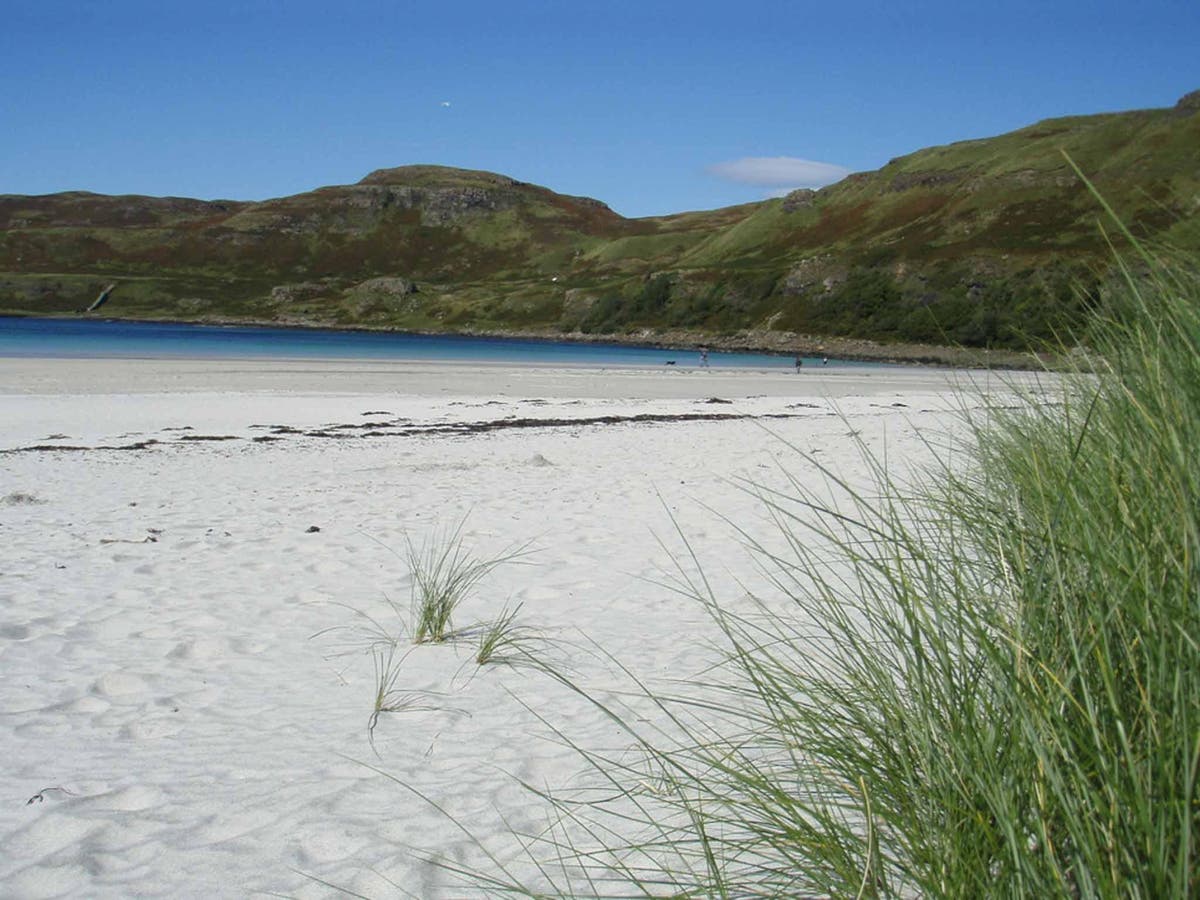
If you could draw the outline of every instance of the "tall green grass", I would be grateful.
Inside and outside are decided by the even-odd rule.
[[[527,544],[494,557],[477,558],[464,546],[463,535],[465,518],[452,530],[435,536],[418,546],[407,534],[405,538],[405,556],[412,580],[412,639],[415,644],[443,642],[456,637],[452,618],[460,605],[490,572],[501,565],[519,560],[530,552]]]
[[[1120,292],[1094,324],[1091,341],[1103,362],[1098,371],[1078,371],[1016,407],[969,413],[968,464],[950,457],[916,483],[897,484],[883,460],[871,459],[876,483],[864,492],[826,472],[838,500],[795,479],[785,490],[758,490],[785,541],[753,545],[769,577],[770,590],[754,613],[734,614],[690,566],[681,566],[681,588],[702,603],[723,631],[729,652],[723,669],[670,697],[647,691],[663,725],[654,733],[593,698],[642,747],[644,764],[579,750],[592,767],[597,795],[548,797],[557,814],[552,829],[528,838],[534,879],[498,870],[472,881],[492,895],[634,897],[1045,897],[1168,898],[1200,896],[1200,279],[1193,265],[1167,265],[1141,251]]]

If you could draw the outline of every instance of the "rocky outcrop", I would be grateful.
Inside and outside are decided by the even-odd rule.
[[[790,213],[798,210],[812,208],[815,204],[817,193],[814,189],[801,188],[788,193],[783,199],[781,207],[784,213]]]
[[[262,203],[230,222],[231,227],[255,233],[313,234],[323,230],[356,233],[379,226],[390,213],[412,211],[419,214],[421,224],[433,226],[456,225],[468,217],[484,217],[517,206],[521,199],[516,191],[472,186],[454,187],[434,187],[370,184],[360,184],[344,188],[326,188],[316,192]]]
[[[544,188],[491,172],[427,165],[414,165],[375,170],[359,181],[354,187],[376,189],[370,192],[362,192],[362,196],[385,206],[395,204],[407,209],[419,208],[424,211],[427,224],[452,223],[456,218],[476,212],[491,212],[515,206],[522,195],[537,195],[547,200],[557,200],[593,211],[600,211],[617,218],[606,203],[589,197],[557,195]]]
[[[570,199],[583,206],[598,211],[600,211],[615,215],[607,204],[595,198],[583,196],[571,196]]]
[[[1200,110],[1200,90],[1196,90],[1188,93],[1179,99],[1175,105],[1174,110],[1178,113],[1186,115],[1190,115]]]
[[[418,285],[410,279],[395,276],[373,278],[355,285],[343,292],[342,306],[360,317],[369,318],[374,315],[389,315],[414,313],[421,308],[421,299],[416,296],[419,292]]]
[[[933,188],[960,183],[965,179],[965,173],[954,171],[942,171],[934,170],[903,173],[893,176],[887,188],[894,193],[918,188]]]
[[[303,282],[278,285],[272,288],[269,299],[274,303],[281,304],[290,304],[309,300],[327,292],[329,286],[318,282]]]
[[[517,199],[515,195],[499,191],[493,191],[477,188],[461,188],[434,191],[428,194],[421,205],[423,223],[430,225],[450,225],[468,216],[491,214],[516,205]]]
[[[577,329],[592,310],[598,299],[596,295],[583,289],[576,288],[567,290],[564,295],[562,312],[559,323],[561,327],[568,329]]]
[[[1051,170],[1023,169],[973,178],[966,184],[965,188],[969,193],[987,189],[998,189],[1006,191],[1036,189],[1059,189],[1074,186],[1078,181],[1077,176],[1065,166],[1059,169]]]
[[[415,293],[419,291],[418,285],[410,279],[399,277],[391,276],[370,279],[353,286],[347,293],[373,296],[386,299],[400,299]]]
[[[836,287],[844,282],[847,276],[845,266],[836,264],[831,257],[825,255],[804,258],[787,272],[782,281],[780,290],[785,295],[792,296],[822,294],[828,294]]]

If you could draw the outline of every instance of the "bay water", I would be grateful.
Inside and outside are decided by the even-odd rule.
[[[0,356],[16,357],[105,358],[370,359],[612,367],[697,366],[702,363],[698,350],[675,350],[623,344],[322,329],[184,324],[101,319],[14,317],[0,316]],[[792,368],[796,357],[757,353],[710,350],[706,363],[715,368]],[[828,366],[874,367],[880,364],[830,359]],[[804,366],[822,366],[822,358],[803,358]]]

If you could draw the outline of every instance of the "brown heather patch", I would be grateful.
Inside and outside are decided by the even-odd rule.
[[[868,216],[874,205],[871,201],[863,201],[845,208],[822,208],[819,221],[794,232],[789,243],[800,246],[811,247],[845,242],[852,234],[864,229],[868,223]]]
[[[888,230],[905,227],[925,217],[930,216],[942,210],[950,203],[952,198],[948,195],[940,193],[909,192],[900,203],[893,205],[886,209],[876,223],[877,229]],[[943,226],[939,223],[939,231]]]

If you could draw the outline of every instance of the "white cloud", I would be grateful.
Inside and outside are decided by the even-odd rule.
[[[722,179],[739,183],[770,188],[772,195],[801,187],[816,188],[832,184],[850,174],[850,170],[837,165],[798,158],[797,157],[748,157],[712,165],[707,168],[708,173]]]

